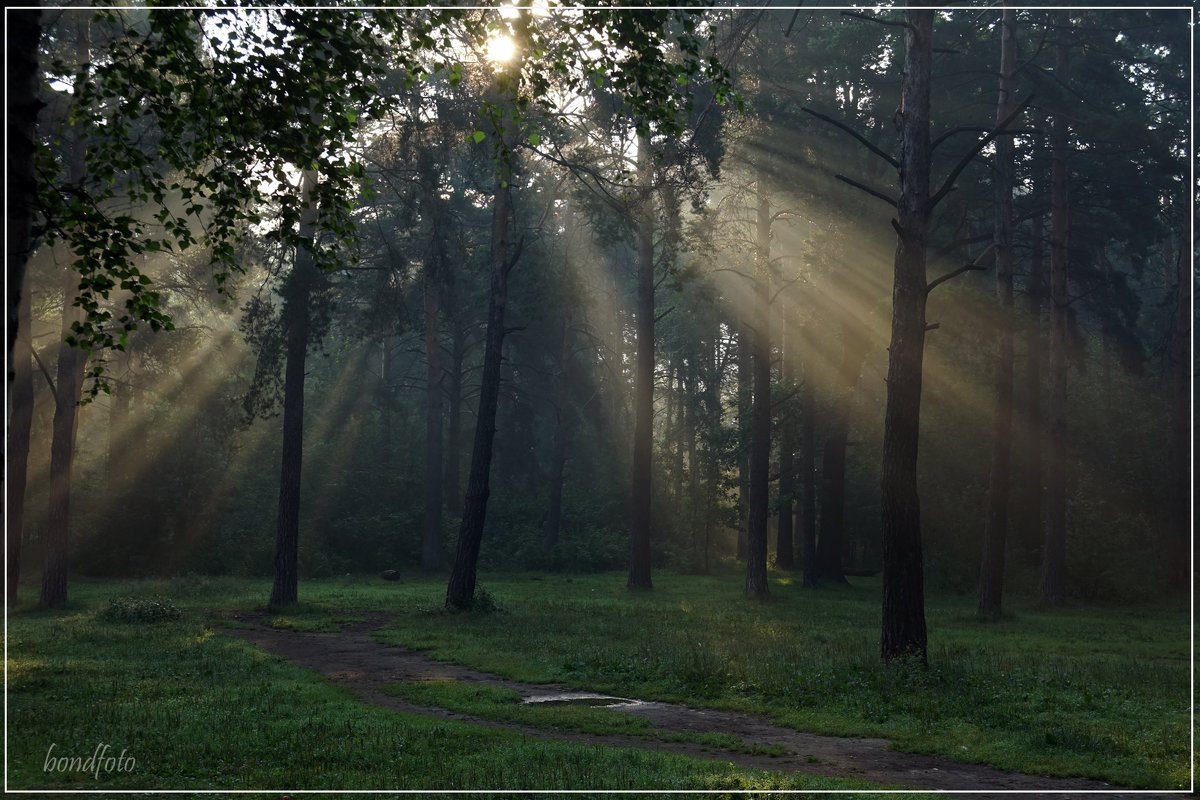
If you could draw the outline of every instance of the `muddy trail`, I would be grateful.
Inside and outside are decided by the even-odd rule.
[[[596,746],[629,747],[675,753],[777,772],[860,779],[884,786],[947,791],[968,790],[964,797],[989,797],[980,790],[1038,792],[1047,797],[1122,789],[1097,780],[1047,777],[1002,771],[986,766],[891,750],[888,740],[821,736],[781,727],[760,716],[628,698],[609,697],[562,686],[523,683],[431,659],[418,652],[383,644],[370,635],[390,618],[382,614],[332,633],[297,632],[264,627],[261,615],[238,613],[233,618],[249,627],[223,630],[355,691],[364,703],[401,711],[513,731],[531,737]],[[749,749],[768,750],[776,755],[726,750],[694,742],[664,741],[633,736],[603,735],[542,729],[493,721],[436,708],[418,706],[383,692],[382,687],[394,682],[448,679],[516,690],[525,702],[562,702],[581,701],[644,717],[655,727],[672,733],[728,733],[742,740]],[[1155,796],[1141,793],[1124,796],[1144,798]]]

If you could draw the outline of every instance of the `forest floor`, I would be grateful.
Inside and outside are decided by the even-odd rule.
[[[1047,795],[1117,790],[1121,788],[1097,780],[1043,777],[890,749],[888,740],[814,735],[777,725],[760,716],[576,691],[561,685],[524,683],[428,658],[420,652],[384,644],[371,635],[394,615],[373,613],[366,621],[346,625],[334,632],[308,632],[268,627],[261,613],[238,611],[229,614],[235,625],[224,630],[356,692],[363,703],[426,716],[458,720],[553,741],[608,747],[631,747],[668,752],[778,772],[843,778],[851,777],[882,785],[937,790],[970,790],[975,798],[980,790],[1043,792]],[[602,734],[565,730],[554,730],[494,720],[412,702],[385,690],[399,682],[445,681],[515,691],[526,704],[582,702],[642,717],[657,731],[680,735],[677,740],[620,734]],[[726,734],[745,745],[732,750],[704,740],[703,734]]]

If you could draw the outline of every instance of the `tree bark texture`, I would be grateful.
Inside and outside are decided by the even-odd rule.
[[[292,271],[284,288],[284,305],[282,320],[284,328],[285,358],[283,413],[283,429],[273,586],[269,606],[273,608],[290,606],[298,602],[298,560],[304,420],[305,369],[310,327],[310,302],[317,271],[311,252],[304,246],[297,249]],[[302,212],[298,235],[312,242],[315,233],[316,207],[310,199],[316,188],[318,177],[315,171],[306,170],[301,182]]]
[[[635,415],[631,503],[631,554],[627,587],[633,589],[651,589],[651,525],[654,363],[655,359],[654,252],[654,205],[652,197],[652,158],[648,136],[639,136],[638,167],[643,196],[638,210],[637,234],[638,244],[635,400]]]
[[[8,313],[7,325],[8,359],[8,380],[6,420],[13,411],[16,356],[15,349],[20,322],[20,301],[25,290],[25,271],[32,248],[32,224],[37,187],[34,166],[37,118],[44,104],[38,97],[40,77],[38,54],[41,35],[41,11],[37,9],[8,10],[6,17],[6,128],[7,143],[6,178],[7,208],[6,225],[7,231],[6,254]]]
[[[491,241],[491,286],[477,417],[462,520],[460,526],[455,559],[447,589],[446,606],[464,610],[473,606],[477,576],[477,566],[490,490],[490,474],[500,389],[504,336],[504,319],[507,300],[507,280],[509,267],[508,229],[511,212],[511,193],[507,169],[503,169],[494,184]],[[507,142],[501,146],[507,151]]]
[[[900,196],[897,225],[898,241],[894,263],[893,307],[881,479],[883,530],[882,543],[883,577],[881,655],[885,663],[910,656],[927,662],[927,641],[924,607],[920,508],[917,487],[917,469],[927,289],[926,270],[930,207],[930,81],[934,11],[909,7],[905,12],[902,100],[898,115],[900,146]]]
[[[85,362],[84,353],[66,343],[73,332],[73,325],[83,318],[82,309],[74,304],[78,294],[78,275],[68,268],[63,279],[63,307],[55,390],[55,409],[52,425],[52,432],[47,521],[41,595],[41,605],[54,608],[67,602],[67,593],[71,490],[78,412]],[[68,180],[72,185],[81,185],[87,177],[86,143],[78,129],[71,147]],[[76,57],[80,65],[90,63],[90,33],[88,25],[80,25],[76,45]]]
[[[838,372],[838,383],[834,400],[829,413],[830,427],[822,452],[822,480],[819,531],[817,551],[821,580],[836,583],[846,583],[843,560],[846,548],[845,506],[846,459],[849,434],[849,421],[860,375],[868,352],[869,341],[861,327],[851,321],[843,326],[844,345]]]
[[[763,599],[769,595],[767,571],[771,427],[771,388],[770,237],[770,200],[766,185],[765,169],[760,168],[757,183],[755,278],[752,369],[753,391],[751,415],[747,530],[748,544],[745,592],[748,597]]]
[[[790,400],[781,413],[779,421],[780,434],[779,451],[779,497],[777,517],[776,561],[778,568],[790,570],[795,567],[794,530],[794,499],[796,488],[795,464],[796,430],[795,403]],[[795,337],[788,335],[788,307],[780,300],[782,321],[780,341],[782,354],[781,381],[785,391],[795,391],[794,357]]]
[[[1026,422],[1024,428],[1024,483],[1022,517],[1019,527],[1021,534],[1021,546],[1028,564],[1036,564],[1042,542],[1043,518],[1043,456],[1045,443],[1043,434],[1042,373],[1046,355],[1042,324],[1043,306],[1045,294],[1044,257],[1044,223],[1042,214],[1036,212],[1031,220],[1030,239],[1030,259],[1028,289],[1029,328],[1027,332],[1026,395]]]
[[[22,292],[19,303],[19,317],[12,349],[11,374],[11,412],[9,418],[7,445],[6,507],[7,515],[7,597],[10,607],[17,602],[23,541],[25,497],[27,482],[27,469],[33,413],[34,394],[32,366],[31,317],[31,295],[27,290]]]
[[[1068,264],[1068,246],[1069,182],[1068,171],[1069,139],[1068,122],[1062,114],[1056,114],[1053,120],[1050,137],[1052,156],[1051,179],[1051,244],[1050,287],[1051,319],[1049,351],[1049,394],[1047,412],[1046,517],[1045,541],[1043,546],[1040,603],[1046,607],[1060,607],[1066,603],[1066,447],[1067,429],[1066,406],[1067,388]],[[1063,10],[1057,17],[1058,32],[1055,73],[1057,80],[1065,86],[1069,84],[1069,13]]]
[[[426,362],[426,424],[424,510],[422,531],[421,568],[424,573],[436,572],[441,566],[442,530],[442,472],[443,450],[442,396],[440,353],[438,287],[436,274],[427,274],[424,282],[423,293],[424,339]]]
[[[995,251],[996,295],[999,306],[994,367],[992,447],[988,504],[984,528],[978,604],[978,613],[982,618],[996,619],[1001,613],[1006,543],[1009,515],[1011,468],[1014,371],[1013,322],[1013,241],[1012,196],[1014,180],[1014,145],[1012,136],[1006,133],[995,140]],[[1014,96],[1016,52],[1015,9],[1006,6],[1001,19],[1001,62],[996,120],[998,126],[1004,123],[1015,107]]]
[[[569,365],[571,357],[570,346],[570,327],[565,316],[560,325],[559,370],[555,400],[555,427],[552,444],[547,513],[543,531],[543,550],[549,554],[558,542],[562,519],[562,496],[569,435],[570,419],[568,404],[570,400],[570,382]]]
[[[816,448],[815,403],[811,375],[805,375],[800,397],[801,437],[799,469],[801,490],[801,508],[800,512],[803,566],[803,587],[816,588],[820,581],[820,568],[817,544],[816,483]]]

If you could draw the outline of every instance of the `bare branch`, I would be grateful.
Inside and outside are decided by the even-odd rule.
[[[980,261],[989,254],[996,246],[994,242],[971,262],[951,271],[928,283],[925,290],[927,295],[938,285],[966,272],[971,271],[984,271],[988,268],[979,264]]]
[[[899,169],[899,161],[878,147],[847,125],[833,118],[818,112],[808,107],[803,106],[801,110],[830,124],[849,134],[862,144],[871,152],[885,160],[895,168]]]
[[[859,19],[876,23],[881,25],[911,29],[912,26],[905,22],[886,20],[859,13],[848,11],[842,11],[843,16]]]
[[[933,195],[928,202],[927,208],[930,212],[953,189],[953,185],[958,176],[983,148],[1000,135],[1004,133],[1011,122],[1024,112],[1035,96],[1030,94],[1023,102],[999,123],[991,133],[981,139],[959,162],[948,176],[937,193]]]
[[[898,207],[898,202],[894,199],[880,192],[839,174],[835,174],[835,178],[844,182],[890,204],[893,207]]]

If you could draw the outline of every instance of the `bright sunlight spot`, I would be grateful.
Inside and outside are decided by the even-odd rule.
[[[502,65],[508,63],[513,59],[517,52],[516,44],[508,35],[498,34],[489,39],[487,47],[487,59],[495,65]]]

